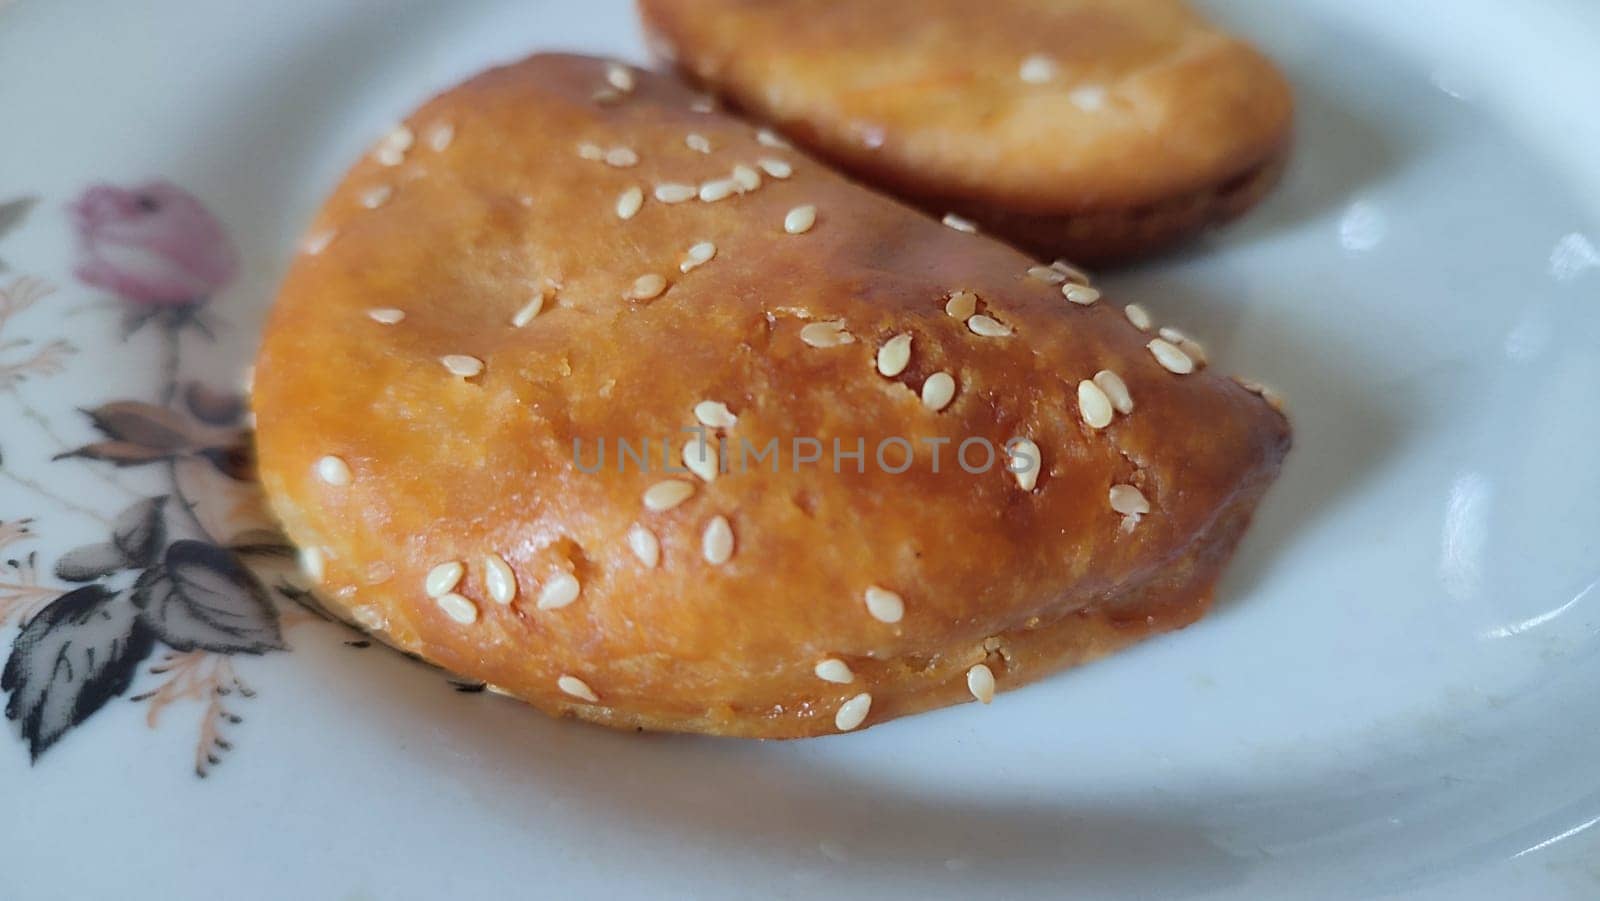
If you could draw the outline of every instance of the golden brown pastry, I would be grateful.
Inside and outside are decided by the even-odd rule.
[[[951,212],[1031,252],[1089,263],[1115,262],[1151,252],[1245,211],[1267,193],[1281,173],[1289,145],[1292,109],[1290,88],[1271,62],[1247,44],[1212,27],[1180,0],[638,0],[655,51],[734,105],[771,122],[796,141],[868,182],[908,199],[938,216]]]
[[[426,104],[354,167],[320,212],[272,313],[253,383],[261,473],[272,502],[329,603],[391,643],[551,711],[616,726],[773,738],[830,734],[1009,688],[1195,619],[1288,445],[1287,421],[1261,397],[1203,367],[1198,345],[1174,332],[1159,340],[1089,288],[991,239],[960,232],[850,182],[800,154],[760,144],[749,124],[703,111],[679,83],[591,58],[549,54],[486,73]],[[683,457],[697,424],[727,453],[726,472]],[[649,446],[648,470],[619,464],[618,439]]]

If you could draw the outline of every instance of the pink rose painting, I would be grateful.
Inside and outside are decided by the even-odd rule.
[[[130,188],[102,184],[90,187],[69,207],[78,242],[79,260],[74,272],[82,282],[105,290],[146,313],[164,309],[197,307],[231,283],[238,271],[238,254],[221,223],[191,194],[170,182],[156,181]]]

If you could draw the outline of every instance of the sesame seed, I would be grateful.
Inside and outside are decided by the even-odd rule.
[[[455,132],[454,127],[450,122],[437,122],[428,129],[426,139],[429,146],[434,152],[442,152],[452,143]]]
[[[770,176],[781,180],[789,178],[793,171],[792,166],[784,160],[773,158],[763,158],[757,162],[759,167]]]
[[[497,603],[503,605],[510,604],[517,595],[518,587],[515,574],[510,565],[499,554],[491,552],[485,555],[483,560],[485,584],[490,598]]]
[[[300,549],[298,556],[299,566],[303,573],[315,583],[321,583],[325,575],[325,560],[321,551],[314,547],[305,547]]]
[[[835,724],[837,729],[842,732],[852,731],[860,726],[869,714],[872,700],[870,693],[861,693],[847,700],[838,710],[835,717]]]
[[[1101,296],[1100,292],[1095,288],[1071,282],[1066,283],[1061,290],[1064,297],[1071,302],[1079,305],[1088,306],[1093,304],[1099,300]]]
[[[848,684],[854,681],[854,674],[846,662],[837,658],[827,658],[817,663],[814,667],[814,672],[817,677],[825,681],[838,684]]]
[[[739,193],[747,193],[759,189],[761,182],[761,176],[755,169],[742,163],[735,166],[732,171],[731,176],[739,188]]]
[[[381,608],[374,605],[361,605],[351,609],[352,616],[358,624],[369,630],[383,629],[387,623]]]
[[[1062,275],[1069,281],[1088,286],[1092,280],[1089,274],[1064,259],[1057,259],[1051,263],[1051,268]]]
[[[344,486],[350,483],[352,476],[350,468],[344,460],[338,456],[328,455],[321,458],[317,461],[316,470],[318,477],[325,483],[335,486]]]
[[[1032,278],[1053,285],[1060,285],[1066,281],[1066,275],[1050,267],[1041,265],[1033,265],[1027,271],[1027,275]]]
[[[765,128],[760,128],[756,133],[756,138],[757,142],[764,146],[779,149],[790,149],[791,145],[785,140],[769,129]]]
[[[1069,100],[1081,109],[1088,112],[1094,112],[1104,108],[1107,97],[1107,92],[1105,88],[1097,85],[1088,85],[1076,88],[1069,93]]]
[[[329,228],[312,234],[307,237],[303,245],[303,251],[309,255],[318,255],[329,246],[338,235],[337,229]]]
[[[606,106],[612,105],[620,102],[625,95],[609,85],[596,90],[591,94],[591,98],[597,105]]]
[[[710,113],[715,111],[715,101],[711,96],[703,95],[698,95],[691,99],[689,105],[690,111],[701,113]]]
[[[898,623],[904,616],[904,605],[902,597],[894,592],[875,585],[867,588],[864,597],[869,614],[876,620],[886,623]]]
[[[475,623],[479,616],[479,609],[474,602],[462,595],[451,592],[437,597],[435,601],[439,608],[450,618],[456,622],[465,625]]]
[[[404,311],[394,308],[376,308],[368,311],[369,318],[378,323],[388,325],[397,324],[405,319],[406,315]]]
[[[516,328],[524,327],[542,312],[546,298],[546,293],[542,288],[522,307],[512,316],[511,323]]]
[[[659,563],[660,555],[660,543],[654,533],[641,525],[635,524],[629,530],[626,535],[626,540],[629,548],[638,560],[647,568],[654,568]]]
[[[731,429],[737,422],[737,418],[724,403],[705,399],[694,406],[694,414],[697,420],[702,424],[712,428]]]
[[[712,152],[712,147],[708,139],[702,135],[697,133],[689,133],[685,139],[685,143],[688,148],[701,153],[708,153]]]
[[[386,185],[379,185],[368,189],[360,195],[359,201],[362,206],[368,209],[376,209],[389,200],[393,193],[393,189]]]
[[[579,581],[573,574],[563,571],[559,571],[548,579],[540,589],[536,605],[538,609],[547,610],[563,608],[573,603],[579,596],[581,589]]]
[[[620,195],[615,204],[615,213],[622,220],[628,220],[638,213],[642,207],[644,196],[641,188],[637,186],[631,186]]]
[[[1101,370],[1093,375],[1093,381],[1105,394],[1111,402],[1116,411],[1125,415],[1131,413],[1134,408],[1134,404],[1126,384],[1116,373],[1109,370]]]
[[[699,199],[704,202],[715,202],[733,195],[738,192],[738,185],[731,177],[706,181],[700,185],[699,192]]]
[[[1147,347],[1163,367],[1176,374],[1188,374],[1194,371],[1194,361],[1182,350],[1164,339],[1158,338],[1148,342]]]
[[[1023,437],[1008,445],[1008,455],[1013,462],[1008,463],[1008,468],[1013,470],[1013,474],[1020,488],[1026,492],[1031,492],[1035,487],[1043,465],[1041,448],[1032,439]]]
[[[958,231],[971,234],[976,233],[977,229],[975,223],[954,213],[946,213],[941,222],[946,226]]]
[[[626,66],[614,62],[607,64],[606,75],[607,82],[615,89],[625,93],[633,91],[635,87],[635,80],[633,74]]]
[[[949,295],[945,307],[945,312],[950,316],[964,321],[974,315],[978,299],[976,294],[970,291],[960,290]]]
[[[805,233],[812,228],[816,220],[816,209],[814,205],[807,204],[793,208],[785,216],[783,225],[786,232],[792,235]]]
[[[622,168],[631,167],[637,164],[639,160],[637,153],[630,148],[622,146],[616,146],[605,152],[604,161],[607,165]]]
[[[855,337],[845,330],[843,322],[835,320],[811,323],[804,326],[800,332],[800,338],[807,345],[819,348],[828,348],[853,343]]]
[[[672,509],[682,503],[695,493],[694,483],[677,479],[669,479],[657,482],[648,488],[642,498],[644,506],[651,512],[664,512]]]
[[[989,337],[1006,337],[1012,335],[1013,330],[993,317],[983,314],[977,314],[968,318],[966,323],[970,331],[980,336]]]
[[[374,155],[379,163],[386,166],[395,166],[403,162],[405,154],[410,148],[414,141],[414,136],[411,130],[405,125],[399,125],[389,132],[379,143]]]
[[[1077,388],[1077,397],[1081,416],[1086,424],[1095,429],[1100,429],[1110,424],[1115,410],[1108,396],[1095,382],[1089,380],[1079,381]]]
[[[1044,54],[1033,54],[1024,59],[1019,69],[1019,76],[1022,81],[1031,84],[1043,84],[1052,80],[1058,75],[1058,66],[1053,58]]]
[[[605,151],[597,144],[590,142],[583,142],[577,145],[577,152],[580,157],[587,160],[598,161],[603,160],[605,156]]]
[[[1126,515],[1141,515],[1151,512],[1149,502],[1140,490],[1134,486],[1125,484],[1119,484],[1111,487],[1109,491],[1109,504],[1115,512]]]
[[[1202,345],[1177,329],[1169,327],[1163,327],[1158,332],[1160,337],[1172,343],[1193,359],[1196,365],[1203,366],[1209,361]]]
[[[1142,331],[1149,331],[1153,324],[1151,316],[1146,309],[1137,304],[1129,304],[1124,311],[1127,318],[1136,328]]]
[[[948,406],[953,398],[956,388],[955,379],[948,373],[940,371],[930,375],[923,384],[921,391],[921,401],[929,409],[936,412],[941,411]]]
[[[667,284],[665,277],[655,273],[650,273],[638,277],[624,295],[626,299],[635,300],[648,300],[656,298],[666,290]]]
[[[1280,413],[1284,411],[1285,401],[1281,393],[1270,387],[1250,379],[1235,376],[1233,380],[1246,390],[1261,397],[1272,408]]]
[[[687,273],[709,261],[715,257],[717,248],[715,244],[709,241],[702,241],[691,246],[679,264],[679,268],[682,273]]]
[[[433,566],[427,574],[424,583],[425,593],[431,597],[438,597],[454,590],[459,584],[465,573],[465,565],[458,561],[450,561]]]
[[[691,439],[685,444],[682,454],[685,467],[706,482],[714,481],[719,473],[719,447],[713,442],[696,437]]]
[[[656,186],[653,193],[655,198],[662,203],[675,204],[694,199],[698,193],[697,187],[693,185],[680,183],[664,183]]]
[[[712,565],[721,565],[730,559],[734,550],[734,535],[729,522],[724,516],[719,515],[712,518],[702,534],[702,553],[705,560]]]
[[[563,693],[591,703],[598,703],[598,697],[588,684],[574,676],[563,674],[557,680],[558,687]]]
[[[992,671],[986,664],[980,663],[970,668],[967,673],[967,685],[974,698],[984,704],[988,704],[993,701],[995,694],[995,679]]]
[[[468,355],[452,354],[440,357],[440,362],[448,371],[457,376],[468,380],[479,375],[484,371],[484,363],[480,359]]]
[[[892,378],[902,373],[909,364],[913,336],[907,332],[892,337],[879,348],[876,358],[876,368],[881,375]]]

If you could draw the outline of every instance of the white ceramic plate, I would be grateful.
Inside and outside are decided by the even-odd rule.
[[[1204,623],[1002,698],[847,735],[784,745],[632,735],[553,721],[499,697],[456,692],[443,677],[249,587],[225,553],[178,538],[255,542],[251,496],[229,476],[240,431],[230,400],[302,223],[350,159],[423,96],[496,61],[555,47],[643,58],[625,2],[302,0],[108,3],[20,0],[0,12],[0,490],[0,649],[13,644],[6,696],[16,717],[0,735],[0,897],[258,898],[983,896],[1589,898],[1600,888],[1600,465],[1600,223],[1599,8],[1578,2],[1409,4],[1344,0],[1219,4],[1218,14],[1263,43],[1292,73],[1301,101],[1298,155],[1287,182],[1252,218],[1176,258],[1107,279],[1109,291],[1209,340],[1214,360],[1282,388],[1294,414],[1298,445]],[[174,480],[200,522],[175,497],[162,505],[163,537],[138,499],[175,495]],[[129,566],[147,572],[137,626]],[[123,570],[84,589],[64,579]]]

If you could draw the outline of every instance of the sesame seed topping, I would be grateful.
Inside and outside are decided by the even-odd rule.
[[[790,149],[791,145],[785,140],[768,128],[762,128],[757,130],[756,135],[757,142],[764,146],[780,149]]]
[[[700,185],[699,192],[699,199],[704,202],[715,202],[733,195],[738,192],[738,184],[732,178],[723,178],[706,181]]]
[[[321,583],[325,575],[325,562],[323,554],[317,547],[303,547],[298,554],[298,560],[301,571],[315,583]]]
[[[1064,259],[1057,259],[1051,263],[1051,268],[1062,275],[1069,281],[1084,285],[1090,285],[1092,280],[1089,274]]]
[[[434,152],[442,152],[452,143],[455,132],[454,126],[448,122],[436,122],[427,130],[426,139],[428,145]]]
[[[512,316],[511,323],[516,328],[524,327],[542,312],[546,298],[546,293],[542,288],[522,307]]]
[[[984,704],[988,704],[993,701],[995,694],[995,680],[993,672],[986,664],[980,663],[970,668],[967,673],[967,685],[974,698]]]
[[[607,82],[618,91],[625,93],[633,91],[635,87],[635,80],[632,72],[624,65],[613,62],[607,64],[606,75]]]
[[[344,460],[338,456],[328,455],[318,459],[315,469],[318,476],[323,482],[333,486],[344,486],[350,483],[352,476],[350,468]]]
[[[465,573],[465,565],[458,561],[449,561],[435,566],[427,573],[424,583],[425,593],[431,597],[438,597],[454,590],[459,584]]]
[[[964,321],[974,315],[978,299],[976,294],[970,291],[961,290],[950,294],[945,305],[945,312],[950,316]]]
[[[1125,415],[1131,413],[1134,408],[1134,404],[1126,384],[1116,373],[1109,370],[1102,370],[1093,375],[1093,381],[1105,394],[1111,402],[1116,411]]]
[[[597,144],[590,142],[583,142],[577,145],[577,152],[580,157],[587,160],[598,161],[603,160],[605,156],[605,151]]]
[[[665,277],[655,273],[650,273],[638,277],[632,284],[624,296],[630,300],[648,300],[656,298],[666,290],[667,284]]]
[[[695,96],[690,102],[689,107],[691,111],[701,113],[710,113],[715,111],[715,101],[712,97],[703,94]]]
[[[876,357],[876,368],[881,375],[892,378],[902,373],[909,364],[913,336],[907,332],[892,337],[879,348]]]
[[[852,731],[860,726],[869,714],[872,700],[870,693],[861,693],[847,700],[838,710],[835,717],[835,724],[837,729],[842,732]]]
[[[1147,347],[1163,367],[1176,374],[1188,374],[1194,371],[1194,361],[1182,350],[1164,339],[1156,338],[1148,343]]]
[[[1273,409],[1281,413],[1284,409],[1285,400],[1280,392],[1259,382],[1241,377],[1235,376],[1233,380],[1246,390],[1261,397]]]
[[[689,133],[685,139],[685,143],[688,148],[701,153],[708,153],[712,152],[712,146],[707,138],[700,134],[696,133]]]
[[[563,693],[591,703],[598,703],[598,697],[588,684],[574,676],[563,674],[557,680],[558,687]]]
[[[734,550],[734,535],[729,522],[724,516],[719,515],[712,518],[702,534],[702,553],[705,560],[712,565],[721,565],[730,559]]]
[[[969,220],[954,213],[946,213],[941,222],[946,226],[958,231],[971,234],[976,233],[977,229],[976,224]]]
[[[302,250],[309,255],[318,255],[329,246],[338,235],[337,229],[331,228],[313,233],[306,238]]]
[[[644,196],[642,190],[639,186],[631,186],[620,195],[615,204],[615,213],[621,220],[628,220],[638,213],[642,207]]]
[[[724,403],[705,399],[694,406],[694,414],[697,420],[704,425],[712,428],[731,429],[737,422],[737,418]]]
[[[622,168],[631,167],[637,164],[639,160],[637,153],[630,148],[622,146],[616,146],[605,152],[604,161],[607,165]]]
[[[1126,515],[1140,515],[1147,514],[1151,509],[1148,501],[1141,491],[1133,485],[1119,484],[1111,487],[1109,491],[1109,504],[1115,512]]]
[[[1043,467],[1042,452],[1036,442],[1029,438],[1023,437],[1008,445],[1008,456],[1012,462],[1008,462],[1008,468],[1013,470],[1013,474],[1020,488],[1026,492],[1031,492],[1037,484],[1037,480]]]
[[[1081,416],[1086,424],[1095,429],[1105,428],[1112,421],[1114,409],[1108,395],[1094,382],[1089,380],[1079,381],[1077,388],[1077,397]]]
[[[1069,94],[1069,100],[1081,109],[1088,112],[1094,112],[1104,108],[1107,99],[1108,93],[1104,87],[1096,85],[1087,85],[1073,89]]]
[[[484,364],[482,360],[469,355],[452,354],[440,357],[440,362],[448,371],[457,376],[468,380],[479,375],[484,371]]]
[[[697,187],[693,185],[680,183],[664,183],[656,186],[653,193],[655,198],[662,203],[675,204],[694,199],[698,193]]]
[[[1209,361],[1202,345],[1176,328],[1162,327],[1158,332],[1160,337],[1175,345],[1191,358],[1199,367],[1204,365]]]
[[[1069,282],[1061,288],[1063,296],[1072,303],[1085,306],[1092,305],[1100,299],[1101,295],[1099,290],[1089,286]]]
[[[474,602],[462,595],[451,592],[437,597],[435,601],[439,608],[450,618],[456,622],[465,625],[475,623],[479,616],[479,609]]]
[[[358,624],[369,630],[377,630],[386,627],[386,619],[380,607],[372,605],[361,605],[351,609],[352,616]]]
[[[538,609],[547,610],[563,608],[573,603],[579,596],[581,589],[579,581],[573,574],[563,571],[559,571],[550,577],[540,589],[536,605]]]
[[[812,228],[816,220],[816,209],[814,205],[807,204],[793,208],[785,216],[783,225],[786,232],[792,235],[805,233]]]
[[[591,94],[591,98],[597,105],[606,106],[613,105],[620,102],[625,95],[621,92],[610,86],[606,86],[596,90]]]
[[[904,602],[900,595],[887,589],[875,585],[867,588],[864,597],[869,614],[876,620],[886,623],[898,623],[904,616]]]
[[[1137,304],[1129,304],[1124,311],[1127,318],[1136,328],[1142,331],[1149,331],[1153,323],[1151,316],[1146,309]]]
[[[658,565],[660,557],[660,543],[654,533],[641,525],[635,524],[629,530],[626,535],[626,540],[629,548],[638,560],[647,568],[653,568]]]
[[[953,398],[956,388],[955,380],[949,373],[940,371],[930,375],[923,384],[921,391],[921,401],[929,409],[936,412],[941,411],[948,406]]]
[[[379,143],[374,155],[379,163],[386,166],[395,166],[403,162],[405,154],[411,147],[414,142],[413,132],[406,125],[399,125],[389,132]]]
[[[977,314],[968,318],[966,323],[971,332],[980,336],[989,337],[1006,337],[1013,334],[1013,330],[993,317],[983,314]]]
[[[687,273],[714,258],[716,254],[716,245],[709,241],[702,241],[691,246],[679,264],[679,268],[682,273]]]
[[[670,479],[657,482],[648,488],[642,497],[645,508],[652,512],[664,512],[672,509],[685,501],[694,494],[695,488],[694,483],[677,479]]]
[[[714,481],[719,473],[719,447],[713,442],[696,437],[689,439],[682,451],[684,466],[701,479],[707,482]]]
[[[499,554],[491,552],[485,555],[483,560],[485,584],[490,598],[495,602],[502,605],[510,604],[517,595],[518,587],[515,574],[510,565]]]
[[[1043,84],[1052,80],[1058,75],[1058,66],[1053,58],[1044,54],[1033,54],[1024,59],[1019,69],[1019,76],[1022,81],[1031,84]]]
[[[845,328],[842,321],[834,320],[806,324],[800,331],[800,338],[807,345],[818,348],[828,348],[853,343],[855,339]]]
[[[748,165],[742,163],[735,166],[730,175],[738,186],[740,193],[747,193],[758,189],[761,184],[761,176],[756,170]]]
[[[1033,265],[1027,271],[1027,275],[1031,278],[1053,285],[1060,285],[1066,281],[1066,275],[1050,267],[1041,265]]]
[[[827,658],[817,663],[814,667],[814,672],[817,677],[825,681],[838,684],[848,684],[854,681],[854,674],[846,662],[837,658]]]
[[[789,178],[793,171],[792,166],[784,160],[773,158],[763,158],[757,162],[759,167],[770,176],[781,180]]]
[[[376,308],[368,311],[369,318],[378,323],[388,325],[393,325],[403,321],[406,315],[404,311],[396,308]]]
[[[381,206],[389,200],[393,193],[393,189],[387,185],[379,185],[368,189],[360,195],[359,202],[364,208],[375,209]]]

